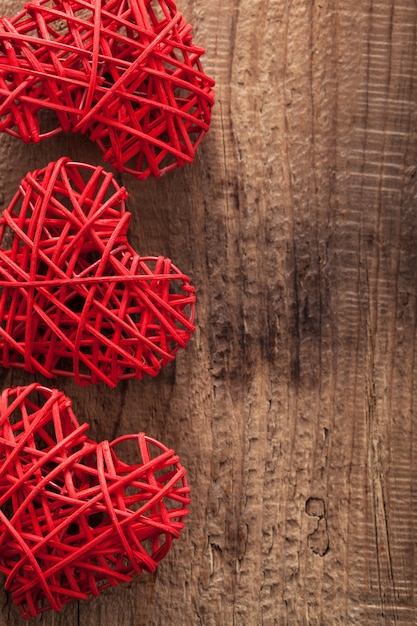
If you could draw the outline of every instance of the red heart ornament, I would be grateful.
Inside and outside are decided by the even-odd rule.
[[[122,379],[142,378],[144,374],[156,375],[162,366],[172,360],[179,347],[185,347],[193,329],[195,290],[190,284],[189,278],[178,270],[169,259],[161,257],[141,257],[130,247],[126,236],[130,215],[125,209],[124,200],[128,195],[125,189],[117,184],[112,174],[90,165],[75,163],[65,157],[43,169],[30,173],[22,180],[19,190],[0,220],[0,365],[20,368],[49,377],[58,375],[74,377],[77,383],[83,385],[103,381],[113,387]]]
[[[193,161],[196,149],[209,127],[213,102],[213,80],[204,74],[200,61],[203,49],[193,45],[190,26],[179,12],[173,0],[40,0],[25,5],[25,9],[13,19],[2,18],[0,24],[0,129],[27,142],[35,142],[62,131],[77,131],[88,135],[103,151],[104,157],[116,170],[129,172],[141,179],[160,174]],[[49,128],[42,128],[42,112],[46,109],[54,112],[54,120],[48,119]]]
[[[48,389],[34,382],[30,386],[4,390],[0,398],[0,569],[6,576],[5,586],[25,618],[31,618],[49,609],[60,610],[66,603],[99,594],[102,589],[132,580],[133,575],[144,570],[154,572],[157,564],[166,554],[184,526],[183,518],[188,514],[189,492],[184,469],[173,451],[142,433],[120,437],[112,442],[96,443],[86,437],[87,425],[79,425],[71,407],[71,401],[61,391]],[[121,461],[116,452],[127,441],[134,446],[137,458],[134,464]]]

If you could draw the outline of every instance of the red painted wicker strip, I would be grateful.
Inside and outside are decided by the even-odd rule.
[[[0,364],[6,367],[17,367],[47,376],[73,376],[78,384],[83,385],[103,381],[113,387],[122,379],[141,378],[146,374],[157,375],[161,367],[171,361],[180,347],[185,347],[193,330],[195,291],[187,276],[164,257],[141,257],[130,247],[126,236],[130,215],[125,208],[126,190],[118,185],[113,176],[101,168],[73,162],[63,158],[43,169],[30,173],[22,180],[19,190],[0,219]]]
[[[30,386],[4,390],[0,398],[0,454],[2,461],[0,472],[0,569],[6,576],[6,586],[25,618],[33,617],[49,609],[60,610],[66,603],[99,594],[102,589],[131,580],[134,574],[145,570],[154,572],[158,562],[167,554],[174,538],[178,537],[188,512],[189,492],[184,469],[173,451],[142,433],[120,437],[112,442],[95,443],[84,435],[88,425],[79,426],[71,407],[71,401],[63,393],[34,384]],[[127,443],[134,460],[121,461],[120,452]]]
[[[2,18],[0,22],[0,129],[27,142],[35,142],[62,131],[79,131],[88,135],[103,151],[105,159],[117,170],[129,172],[141,179],[160,174],[193,161],[196,149],[209,127],[213,102],[213,80],[204,73],[199,59],[205,51],[192,42],[191,28],[171,0],[39,0],[25,5],[25,10],[12,19]],[[51,115],[43,115],[46,108]]]

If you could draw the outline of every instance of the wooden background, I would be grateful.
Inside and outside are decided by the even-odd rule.
[[[56,382],[71,397],[80,419],[92,422],[91,435],[102,439],[141,429],[176,449],[187,468],[194,497],[186,529],[154,576],[142,575],[131,584],[104,592],[100,598],[66,607],[60,614],[48,614],[32,622],[46,625],[205,626],[417,624],[416,549],[417,530],[416,427],[417,184],[416,102],[417,80],[417,2],[413,0],[178,0],[181,10],[194,26],[194,40],[206,47],[205,68],[217,81],[213,123],[194,164],[160,179],[138,182],[128,175],[119,177],[130,193],[131,243],[143,254],[169,255],[193,280],[198,292],[197,330],[189,346],[158,378],[121,384],[114,391],[104,387],[78,388],[68,379]],[[84,137],[67,135],[30,147],[6,136],[0,136],[0,194],[5,207],[25,173],[63,155],[100,164],[100,153]],[[0,626],[24,624],[6,592],[0,592]],[[15,371],[1,372],[1,387],[34,380],[31,375]],[[22,0],[1,0],[1,14],[11,15],[23,6]]]

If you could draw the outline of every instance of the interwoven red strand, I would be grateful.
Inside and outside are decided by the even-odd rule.
[[[172,360],[179,347],[185,347],[193,329],[195,290],[188,278],[165,257],[140,257],[128,243],[126,236],[130,215],[125,209],[126,190],[118,185],[113,176],[101,168],[73,162],[63,158],[43,169],[30,173],[22,180],[19,190],[0,220],[0,365],[20,368],[49,377],[58,375],[74,377],[77,383],[83,385],[103,381],[113,387],[122,379],[142,378],[144,374],[156,375],[162,366]]]
[[[27,4],[22,12],[12,19],[2,18],[0,22],[0,129],[29,142],[35,142],[62,131],[77,131],[88,135],[103,151],[104,157],[116,170],[129,172],[141,179],[160,174],[193,161],[196,148],[209,127],[213,102],[213,80],[204,73],[199,59],[205,50],[193,44],[190,26],[179,12],[173,0],[39,0]],[[46,109],[54,113],[45,118],[42,112]]]
[[[102,589],[131,580],[133,575],[144,570],[154,572],[157,564],[169,551],[173,539],[179,536],[188,512],[189,492],[184,469],[173,451],[142,433],[120,437],[112,442],[96,443],[85,436],[88,425],[79,425],[71,407],[71,401],[61,392],[34,383],[30,386],[4,390],[0,398],[0,569],[6,576],[6,587],[25,618],[33,617],[49,609],[60,610],[66,603],[99,594]],[[134,450],[136,461],[132,464],[121,460],[116,453],[127,441]]]

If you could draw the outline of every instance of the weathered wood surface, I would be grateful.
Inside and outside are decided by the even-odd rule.
[[[194,26],[195,40],[206,47],[205,68],[217,81],[213,127],[199,150],[195,164],[160,179],[140,183],[127,176],[120,177],[131,194],[131,242],[144,254],[166,254],[191,275],[198,291],[198,325],[190,346],[156,379],[126,383],[111,391],[103,386],[81,389],[65,379],[57,382],[72,398],[80,418],[92,422],[92,435],[100,438],[143,429],[176,449],[187,467],[194,499],[185,532],[154,576],[143,575],[132,584],[107,591],[102,596],[33,621],[48,625],[205,626],[416,624],[417,450],[416,309],[417,240],[416,47],[417,7],[415,0],[276,0],[182,1],[180,7]],[[37,146],[24,146],[12,138],[0,136],[0,188],[3,207],[11,197],[24,173],[64,154],[99,164],[101,156],[82,136],[61,136]],[[6,594],[2,591],[0,626],[24,624]],[[1,386],[31,381],[33,376],[16,371],[2,372]],[[1,13],[10,15],[23,5],[21,0],[1,0]]]

